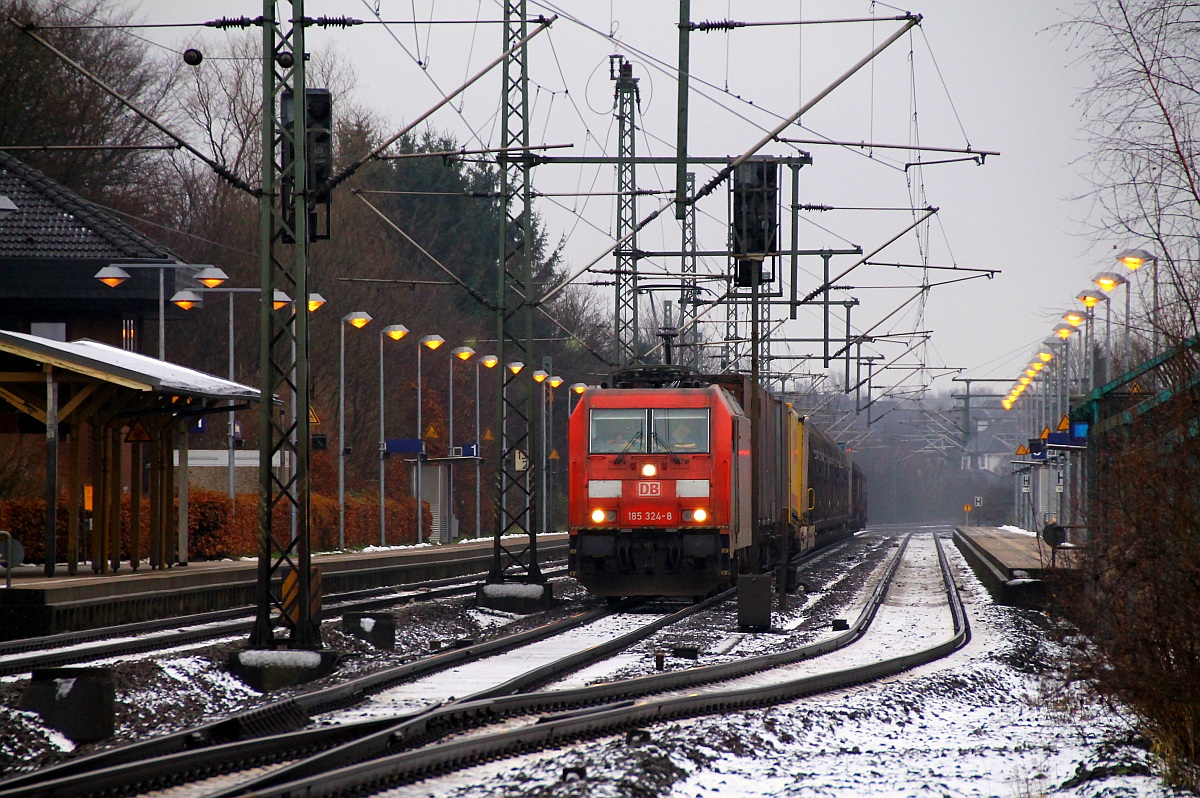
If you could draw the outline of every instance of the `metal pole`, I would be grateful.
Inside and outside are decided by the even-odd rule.
[[[1156,256],[1153,261],[1152,270],[1153,312],[1153,318],[1151,322],[1152,334],[1152,348],[1151,357],[1157,357],[1159,353],[1159,310],[1160,312],[1159,301],[1158,259]]]
[[[480,369],[482,357],[476,363],[475,420],[476,471],[475,488],[475,538],[478,539],[481,535],[481,521],[480,517],[481,507],[481,462],[480,407]]]
[[[1106,364],[1104,381],[1107,383],[1113,379],[1113,362],[1111,338],[1111,298],[1106,296]]]
[[[228,448],[228,491],[231,508],[231,518],[236,516],[235,454],[235,427],[236,413],[232,409],[228,414],[227,444]],[[229,302],[228,329],[229,340],[228,361],[228,378],[232,383],[235,377],[234,346],[234,292],[228,292]]]
[[[381,332],[379,336],[379,493],[380,531],[380,546],[386,546],[386,493],[385,488],[386,470],[385,405],[384,378],[384,343],[385,335]]]
[[[159,284],[159,293],[158,300],[159,306],[158,355],[160,360],[165,360],[165,267],[158,268]]]
[[[423,345],[418,341],[417,358],[417,436],[418,444],[416,458],[416,467],[415,482],[416,488],[417,544],[421,544],[423,540],[422,482],[422,465],[423,449],[422,426],[422,353]]]
[[[454,432],[454,385],[453,374],[456,357],[450,356],[448,367],[449,382],[448,393],[448,403],[447,456],[451,456],[452,452]],[[448,507],[444,510],[446,542],[450,540],[453,534],[454,507],[453,500],[454,496],[453,483],[453,464],[447,468],[447,495]]]
[[[340,324],[339,394],[338,407],[339,434],[338,439],[338,495],[339,513],[338,550],[344,549],[345,531],[344,463],[345,453],[344,405],[345,381],[345,319]]]
[[[541,497],[540,506],[540,523],[539,532],[546,533],[548,496],[547,487],[548,483],[547,474],[547,406],[548,378],[541,383],[541,396],[540,409],[542,433],[541,437],[540,478],[539,492]]]

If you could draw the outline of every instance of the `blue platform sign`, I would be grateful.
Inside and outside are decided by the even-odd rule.
[[[464,444],[462,447],[462,456],[467,457],[479,457],[479,448],[478,444]]]
[[[386,439],[385,451],[390,454],[424,454],[424,441],[418,438],[416,439]]]

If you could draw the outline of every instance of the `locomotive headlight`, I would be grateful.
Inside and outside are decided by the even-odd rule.
[[[704,508],[699,508],[694,510],[693,515],[693,519],[697,522],[703,522],[707,520],[708,516],[707,512]]]
[[[655,464],[651,463],[647,463],[642,466],[641,471],[642,476],[647,477],[654,477],[657,473],[657,468]]]
[[[591,518],[593,522],[598,524],[604,522],[606,515],[605,511],[602,509],[594,509],[591,514]]]

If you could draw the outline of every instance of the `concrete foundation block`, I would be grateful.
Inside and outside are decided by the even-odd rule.
[[[66,667],[33,670],[30,685],[20,697],[19,709],[37,713],[47,725],[59,731],[76,743],[85,743],[105,740],[113,736],[115,721],[115,689],[112,669],[108,667]]]
[[[504,583],[484,583],[478,587],[476,597],[478,607],[519,614],[530,614],[550,609],[554,604],[553,588],[550,584]]]
[[[316,651],[285,649],[248,649],[231,653],[228,666],[230,673],[258,692],[269,692],[306,683],[329,674],[340,659],[342,653],[329,650]]]
[[[353,612],[342,614],[342,631],[366,641],[376,648],[391,650],[396,648],[396,617],[390,613]]]
[[[740,628],[751,630],[765,630],[771,628],[772,590],[774,579],[769,575],[743,574],[738,576],[737,588],[738,622]]]

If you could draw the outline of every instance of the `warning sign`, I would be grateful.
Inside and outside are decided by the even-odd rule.
[[[310,425],[318,425],[321,423],[318,415],[315,410],[315,408],[310,405],[308,414],[309,420]]]
[[[496,440],[490,427],[486,428],[482,436],[482,440],[487,441],[492,441]]]
[[[1050,432],[1048,425],[1043,430],[1039,436],[1040,440],[1047,440],[1049,436]]]
[[[552,449],[548,457],[549,460],[560,460],[560,457],[556,449]]]
[[[1016,451],[1015,454],[1019,456],[1028,455],[1030,451],[1025,444],[1021,444]]]
[[[125,442],[129,443],[150,442],[152,439],[140,421],[136,421],[130,426],[125,438]]]
[[[433,424],[430,424],[427,429],[424,437],[428,439],[438,439],[439,437]]]
[[[1070,424],[1068,415],[1064,414],[1057,427],[1057,432],[1070,432]]]

